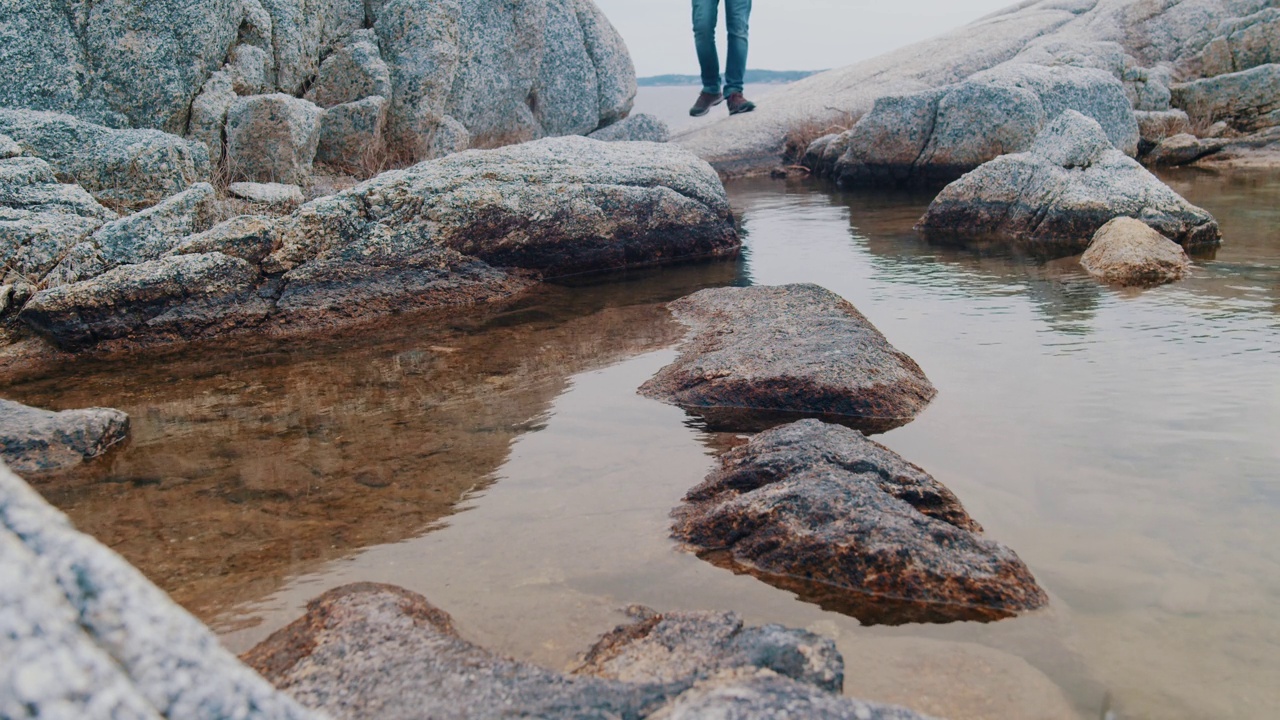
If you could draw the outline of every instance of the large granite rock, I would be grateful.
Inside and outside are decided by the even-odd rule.
[[[848,700],[810,682],[813,669],[827,685],[842,664],[831,643],[810,634],[778,627],[744,628],[734,615],[704,614],[654,616],[612,632],[590,655],[600,658],[608,654],[607,668],[585,665],[577,675],[565,675],[495,655],[459,637],[450,617],[420,596],[387,585],[359,584],[334,589],[309,603],[307,614],[244,655],[250,665],[302,703],[342,720],[367,717],[371,707],[385,720],[526,717],[586,719],[668,717],[682,703],[699,703],[714,717],[734,701],[705,703],[706,690],[730,687],[769,698],[741,717],[768,718],[788,711],[795,717],[828,717],[814,714],[817,708],[831,709],[831,717],[916,720],[920,717],[906,710]],[[651,663],[655,653],[672,659],[676,664]],[[627,680],[610,677],[609,668],[622,668]],[[697,683],[697,697],[682,695]],[[603,676],[588,674],[598,668]]]
[[[1174,105],[1186,111],[1194,123],[1205,127],[1224,120],[1237,131],[1248,133],[1280,125],[1280,64],[1266,64],[1251,69],[1175,85],[1172,89]]]
[[[930,403],[937,392],[916,363],[891,345],[878,330],[847,301],[815,284],[706,289],[668,305],[677,319],[691,328],[677,359],[640,387],[641,394],[675,404],[705,419],[714,428],[735,431],[752,430],[805,417],[821,417],[872,432],[882,432],[909,422]]]
[[[1242,71],[1262,65],[1280,62],[1280,8],[1272,6],[1247,16],[1225,20],[1218,25],[1215,38],[1197,55],[1182,61],[1179,68],[1184,75],[1211,77]],[[1245,6],[1258,6],[1266,3],[1240,3]]]
[[[988,163],[942,190],[916,228],[926,237],[939,240],[1000,238],[1067,252],[1080,252],[1096,231],[1113,218],[1125,216],[1137,218],[1190,249],[1218,246],[1222,238],[1216,221],[1207,212],[1188,203],[1131,158],[1116,150],[1095,120],[1067,110],[1047,127],[1028,152],[1003,156]]]
[[[720,468],[686,496],[686,504],[674,511],[673,535],[715,562],[752,574],[829,609],[851,614],[865,623],[901,624],[909,622],[992,621],[1044,606],[1048,600],[1023,562],[1010,549],[986,538],[952,493],[919,468],[851,429],[810,419],[764,432],[722,456]]]
[[[372,96],[361,100],[340,105],[328,109],[323,116],[317,149],[316,160],[342,170],[359,173],[376,168],[385,156],[385,144],[384,135],[389,103],[383,96]]]
[[[228,107],[226,129],[226,160],[230,176],[234,179],[266,183],[302,184],[310,174],[320,138],[321,119],[325,112],[314,103],[278,93],[237,99]]]
[[[68,115],[0,108],[0,132],[9,135],[29,154],[47,161],[61,178],[72,180],[91,192],[99,201],[130,207],[151,205],[184,190],[192,184],[208,180],[210,171],[209,155],[204,145],[153,130],[117,130],[85,122]]]
[[[667,124],[655,116],[641,113],[629,117],[618,122],[595,131],[589,134],[592,139],[611,142],[626,141],[669,142],[670,136],[670,130]]]
[[[1152,286],[1176,281],[1185,276],[1191,264],[1184,249],[1138,220],[1122,216],[1111,221],[1098,230],[1081,260],[1081,264],[1091,275],[1107,282],[1124,285]]]
[[[951,32],[856,64],[824,72],[775,91],[754,113],[693,127],[675,139],[725,173],[761,173],[777,166],[788,138],[809,128],[848,127],[873,109],[877,99],[952,86],[981,72],[1014,65],[1069,66],[1105,71],[1122,84],[1136,109],[1154,111],[1169,109],[1169,84],[1221,73],[1192,63],[1216,39],[1235,36],[1241,26],[1253,27],[1247,63],[1270,57],[1261,49],[1275,44],[1268,23],[1254,15],[1274,8],[1267,0],[1185,0],[1174,3],[1154,3],[1143,0],[1086,0],[1080,1],[1032,0],[1021,2]],[[970,132],[982,136],[992,116],[976,117]]]
[[[74,468],[101,455],[127,438],[129,431],[129,417],[124,413],[115,409],[93,408],[53,412],[30,407],[14,402],[0,399],[0,460],[14,470],[27,476],[45,474]]]
[[[1139,133],[1132,107],[1121,82],[1103,70],[1065,66],[1010,64],[977,74],[956,85],[879,99],[870,112],[848,131],[825,146],[820,160],[812,169],[848,187],[946,183],[1002,154],[1027,150],[1046,123],[1066,110],[1076,110],[1098,121],[1114,144],[1132,156],[1138,152]]]
[[[374,96],[390,97],[392,90],[390,72],[380,53],[376,34],[372,30],[366,29],[354,32],[332,53],[321,63],[317,77],[305,95],[306,99],[324,108],[330,108]]]
[[[316,717],[276,690],[221,647],[216,637],[114,552],[72,528],[68,520],[9,470],[0,466],[0,601],[4,608],[0,622],[0,717],[19,719],[52,718],[92,718],[194,720],[305,720]]]

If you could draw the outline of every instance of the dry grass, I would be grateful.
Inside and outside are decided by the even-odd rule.
[[[840,113],[840,117],[833,121],[810,121],[792,128],[784,137],[783,158],[786,163],[793,164],[799,163],[811,143],[815,140],[826,135],[842,133],[852,128],[862,115],[828,108]]]

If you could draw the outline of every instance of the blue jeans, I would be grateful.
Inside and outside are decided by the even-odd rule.
[[[714,94],[722,91],[720,69],[715,36],[720,0],[692,0],[693,22],[696,49],[701,69],[703,91]],[[743,90],[748,50],[748,24],[753,0],[724,0],[728,41],[728,54],[723,85],[723,91],[726,95]]]

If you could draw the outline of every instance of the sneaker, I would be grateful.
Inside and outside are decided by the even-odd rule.
[[[750,112],[756,109],[756,105],[752,102],[746,99],[740,91],[729,95],[727,99],[728,103],[729,114],[733,115]]]
[[[721,104],[724,100],[724,96],[720,93],[714,93],[701,92],[694,105],[690,110],[689,114],[694,117],[699,117],[704,116],[709,112],[710,108]]]

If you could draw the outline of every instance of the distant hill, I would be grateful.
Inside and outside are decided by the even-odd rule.
[[[822,71],[777,71],[748,69],[745,75],[745,82],[749,84],[781,84],[797,81]],[[699,75],[686,75],[668,74],[641,78],[637,80],[638,85],[644,87],[698,85],[702,82]]]

